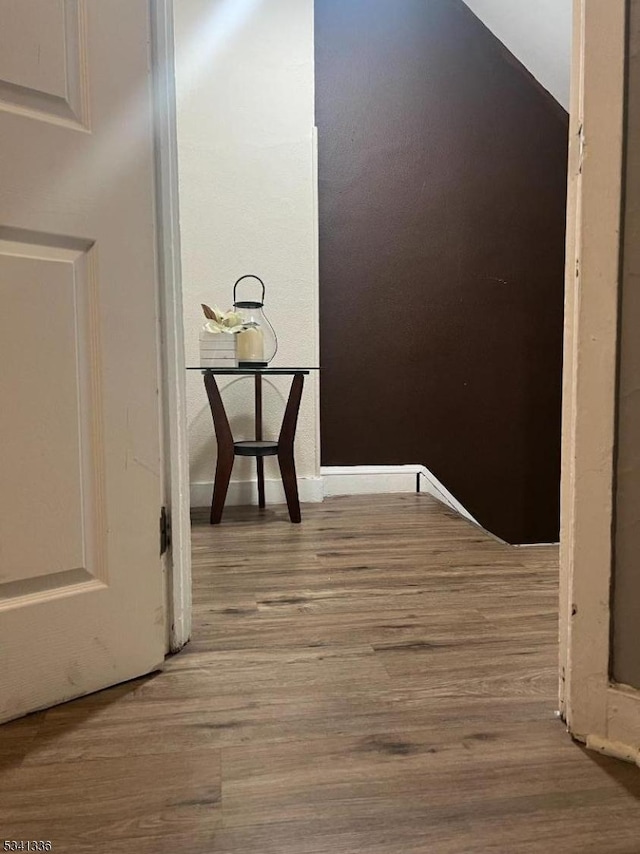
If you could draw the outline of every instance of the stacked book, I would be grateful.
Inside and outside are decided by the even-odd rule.
[[[200,367],[237,367],[237,357],[236,348],[237,334],[223,333],[215,333],[202,329],[200,335]]]

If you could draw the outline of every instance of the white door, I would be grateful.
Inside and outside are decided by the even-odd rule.
[[[574,46],[574,85],[570,167],[571,179],[567,273],[561,575],[561,708],[573,735],[591,748],[640,763],[640,691],[615,681],[611,643],[614,540],[618,520],[614,511],[615,493],[625,481],[616,476],[618,353],[620,339],[622,202],[625,173],[625,63],[630,26],[631,46],[629,66],[638,75],[637,47],[640,36],[640,0],[580,0],[576,0],[576,42]],[[637,141],[637,131],[629,125],[627,144],[632,147]],[[637,217],[637,202],[632,217],[627,216],[627,241],[630,223]],[[635,86],[629,97],[639,97]]]
[[[162,663],[165,646],[163,583],[159,553],[159,518],[161,498],[158,388],[156,251],[154,227],[154,167],[150,62],[150,10],[148,0],[0,0],[0,720],[6,720],[148,672]]]

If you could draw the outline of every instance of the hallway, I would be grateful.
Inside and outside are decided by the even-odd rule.
[[[52,840],[54,852],[234,854],[547,854],[638,854],[640,776],[637,768],[590,754],[572,742],[553,713],[557,706],[557,548],[515,548],[503,545],[425,495],[399,495],[334,498],[304,507],[301,527],[288,523],[285,508],[229,508],[221,527],[210,528],[203,513],[193,524],[195,640],[160,673],[29,717],[0,728],[0,828],[3,840]]]

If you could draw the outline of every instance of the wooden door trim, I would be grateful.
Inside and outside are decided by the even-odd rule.
[[[178,156],[177,147],[173,0],[150,0],[153,41],[154,87],[156,132],[156,196],[157,200],[160,337],[161,344],[160,361],[161,391],[163,419],[164,479],[164,499],[171,516],[171,546],[166,555],[167,603],[166,614],[168,651],[176,652],[186,644],[191,634],[191,562],[189,482],[181,258],[179,216]]]
[[[613,689],[609,684],[610,589],[612,570],[613,467],[615,438],[616,362],[618,331],[619,263],[623,165],[626,34],[626,0],[576,0],[576,13],[579,17],[579,41],[574,58],[574,92],[576,113],[571,140],[571,166],[575,186],[569,205],[564,382],[561,565],[561,676],[565,675],[561,693],[562,710],[573,736],[588,743],[608,737],[608,707]]]
[[[562,400],[563,412],[562,445],[559,604],[559,706],[562,717],[566,717],[566,664],[568,652],[568,637],[570,618],[569,565],[572,537],[572,503],[570,499],[573,483],[574,466],[571,451],[571,437],[574,431],[573,418],[574,413],[573,396],[575,362],[573,349],[574,331],[575,293],[577,289],[577,262],[576,247],[579,229],[578,213],[581,143],[582,33],[582,0],[573,0],[572,54],[568,169],[565,286],[563,361],[563,385]]]

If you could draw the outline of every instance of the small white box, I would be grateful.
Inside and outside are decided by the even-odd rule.
[[[200,360],[200,367],[207,368],[237,368],[237,359],[233,358],[228,359],[212,356],[203,356]]]
[[[219,333],[211,333],[204,329],[200,332],[200,365],[203,367],[237,367],[237,352],[236,354],[237,335],[233,334]]]

